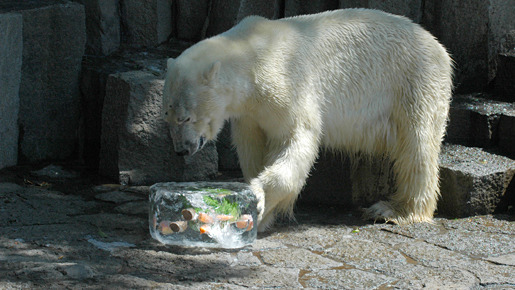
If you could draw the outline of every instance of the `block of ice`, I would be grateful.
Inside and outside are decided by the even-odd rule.
[[[253,243],[257,235],[257,228],[254,223],[257,219],[257,200],[247,184],[235,182],[170,182],[166,183],[158,183],[150,187],[150,195],[149,226],[151,236],[162,243],[190,247],[233,248],[240,248]]]

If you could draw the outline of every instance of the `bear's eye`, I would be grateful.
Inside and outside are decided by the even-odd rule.
[[[191,118],[189,117],[185,117],[181,118],[177,118],[177,123],[180,124],[187,123],[191,121]]]

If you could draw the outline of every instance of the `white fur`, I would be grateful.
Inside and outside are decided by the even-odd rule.
[[[303,186],[321,146],[350,153],[388,155],[394,163],[398,189],[389,202],[379,202],[368,211],[371,218],[380,218],[400,223],[431,221],[439,194],[438,179],[438,156],[445,129],[452,89],[452,62],[446,51],[432,35],[406,18],[372,10],[348,9],[271,21],[260,17],[249,17],[227,32],[197,43],[169,64],[164,94],[165,117],[176,130],[183,129],[193,135],[189,140],[175,136],[174,143],[185,141],[195,142],[201,135],[214,140],[225,119],[232,119],[233,136],[244,175],[259,199],[259,229],[263,230],[272,223],[276,213],[290,213],[292,206]],[[191,124],[181,124],[177,117],[191,116]]]

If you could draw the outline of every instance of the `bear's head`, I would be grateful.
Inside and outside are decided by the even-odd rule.
[[[202,148],[209,140],[214,140],[224,124],[225,107],[222,100],[218,97],[215,80],[220,69],[221,63],[217,62],[207,64],[200,62],[196,62],[190,59],[178,57],[180,58],[168,60],[167,71],[163,93],[163,104],[162,117],[168,123],[175,151],[179,156],[192,155]]]

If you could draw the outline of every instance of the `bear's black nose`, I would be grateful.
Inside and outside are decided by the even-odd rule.
[[[190,154],[190,151],[188,150],[185,150],[181,151],[175,153],[179,156],[185,156]]]

